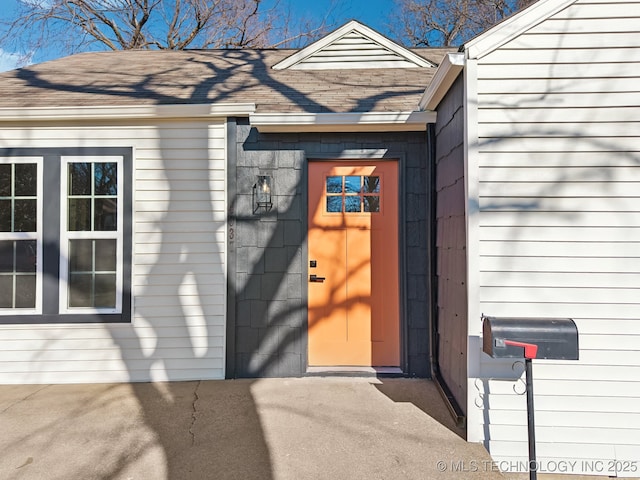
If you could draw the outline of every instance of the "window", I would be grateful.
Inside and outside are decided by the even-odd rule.
[[[130,293],[132,228],[131,223],[132,197],[131,190],[132,158],[130,149],[105,148],[89,149],[73,149],[13,150],[0,159],[0,323],[46,323],[125,322],[130,320],[131,297]],[[41,156],[26,156],[35,151]]]
[[[41,247],[40,234],[41,230],[42,208],[38,193],[41,187],[41,158],[23,158],[18,161],[13,161],[9,158],[0,158],[0,313],[24,314],[38,312],[40,307],[40,297],[37,293],[41,284]]]
[[[326,212],[331,213],[345,213],[380,212],[380,195],[381,193],[379,176],[328,176],[326,179]]]
[[[64,157],[62,173],[61,244],[60,268],[61,276],[60,302],[61,310],[71,312],[77,309],[117,313],[121,311],[121,296],[117,294],[121,287],[121,264],[118,260],[118,252],[122,250],[122,202],[119,197],[122,191],[121,181],[122,161],[121,157],[105,158],[91,162],[85,157]]]

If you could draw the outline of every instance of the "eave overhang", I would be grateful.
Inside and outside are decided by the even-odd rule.
[[[317,113],[256,113],[249,116],[251,125],[255,127],[262,133],[318,132],[386,132],[409,131],[425,131],[428,123],[435,123],[436,112],[428,111],[412,111],[406,112]]]
[[[255,111],[255,104],[251,103],[237,104],[223,104],[180,104],[164,105],[88,106],[50,107],[0,108],[0,122],[62,121],[95,120],[118,120],[196,118],[207,118],[246,117]]]
[[[420,110],[434,110],[446,94],[464,67],[465,58],[463,53],[451,53],[446,55],[436,71],[431,82],[425,91],[419,102],[419,106]]]

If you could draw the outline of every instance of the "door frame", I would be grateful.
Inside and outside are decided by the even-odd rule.
[[[396,161],[398,165],[398,264],[399,290],[400,366],[402,372],[408,373],[408,368],[407,307],[406,277],[407,273],[406,218],[406,196],[404,195],[406,178],[405,172],[406,164],[406,153],[390,152],[380,155],[380,149],[367,150],[363,149],[356,152],[348,151],[329,152],[318,155],[314,154],[305,158],[301,174],[304,178],[303,185],[301,210],[308,211],[309,180],[309,162],[361,162]],[[304,361],[303,371],[308,371],[309,365],[308,324],[308,282],[307,271],[309,262],[308,233],[308,216],[305,212],[301,217],[303,218],[302,229],[304,236],[302,255],[303,268],[302,275],[303,286],[302,290],[303,304],[301,308],[304,313],[306,327],[303,330],[302,344]]]

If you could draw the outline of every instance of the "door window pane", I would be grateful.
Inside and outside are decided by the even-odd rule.
[[[369,176],[364,178],[364,193],[380,193],[380,178],[377,176]]]
[[[361,210],[361,197],[359,196],[349,196],[345,197],[345,212],[351,213],[360,212]]]
[[[332,213],[337,213],[342,212],[342,197],[340,196],[331,196],[327,197],[327,212]]]
[[[349,194],[350,193],[359,193],[361,189],[361,176],[345,176],[345,193]]]
[[[364,207],[365,207],[364,211],[367,212],[379,212],[380,210],[380,204],[379,197],[375,196],[365,196],[364,199]]]
[[[342,193],[342,176],[328,176],[326,182],[326,193]]]

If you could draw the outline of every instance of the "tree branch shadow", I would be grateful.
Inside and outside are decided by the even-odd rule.
[[[159,134],[157,149],[159,153],[157,187],[169,193],[156,212],[140,211],[138,199],[134,205],[133,274],[134,319],[130,325],[104,325],[120,352],[145,424],[153,431],[154,441],[140,441],[116,459],[108,457],[110,464],[92,478],[114,478],[133,467],[149,448],[159,445],[165,458],[167,478],[209,478],[214,470],[217,478],[253,478],[267,479],[272,476],[269,449],[250,390],[251,383],[217,382],[208,383],[207,411],[200,410],[205,404],[197,382],[173,382],[185,379],[184,369],[191,369],[191,376],[211,376],[211,370],[222,368],[216,362],[225,346],[216,343],[224,325],[209,321],[224,318],[210,299],[220,295],[220,285],[209,283],[208,275],[222,276],[226,253],[217,239],[227,235],[225,215],[211,209],[219,200],[211,189],[192,190],[176,172],[185,171],[175,165],[181,156],[166,133],[173,125],[152,124]],[[155,73],[143,75],[128,66],[123,69],[110,64],[111,58],[105,54],[105,64],[88,66],[92,81],[36,66],[18,70],[14,78],[35,89],[32,105],[42,105],[43,99],[65,93],[79,94],[80,103],[89,105],[93,96],[108,104],[168,104],[234,102],[241,92],[250,102],[253,89],[264,85],[297,108],[312,112],[332,111],[332,107],[317,101],[318,96],[351,84],[338,75],[331,75],[324,88],[297,89],[270,70],[269,56],[261,52],[227,52],[224,66],[208,61],[205,52],[190,52],[189,64],[199,66],[197,79],[162,63],[154,67]],[[269,261],[267,251],[279,247],[286,227],[280,219],[298,216],[306,179],[301,175],[292,187],[291,203],[280,202],[275,228],[267,233],[260,257],[255,261],[247,283],[238,288],[238,298],[248,298],[258,282],[267,289],[265,303],[276,305],[281,289],[287,290],[292,275],[302,281],[307,275],[290,272],[296,262],[302,263],[301,256],[306,240],[306,231],[300,236],[298,244],[288,246],[285,268],[269,276],[267,284],[261,279],[259,266]],[[251,372],[261,376],[270,374],[291,345],[301,342],[305,324],[306,306],[302,298],[297,306],[269,312],[264,326],[275,325],[286,319],[288,329],[279,329],[275,340],[269,334],[257,343],[255,351],[261,353],[261,360]],[[184,192],[191,192],[191,199],[204,207],[197,214],[200,230],[182,229]],[[192,132],[190,148],[210,153],[212,141],[207,123],[200,123]],[[407,92],[394,91],[360,99],[354,103],[356,111],[370,111],[389,98],[399,98]],[[141,240],[153,244],[154,261],[148,265],[140,264],[141,252],[134,252]],[[207,239],[198,243],[211,243],[212,248],[204,253],[193,245],[192,236],[196,233]],[[209,169],[209,155],[193,160],[198,172]],[[248,84],[235,80],[249,63]],[[90,477],[91,465],[85,465],[73,475]],[[215,272],[201,269],[202,261],[217,265]],[[56,439],[48,436],[40,446],[44,452]],[[134,160],[135,170],[146,160],[140,152]],[[297,73],[313,80],[318,78],[317,73]],[[85,406],[87,413],[102,408],[91,404]],[[170,300],[190,297],[196,304]],[[184,75],[184,82],[168,83],[179,75]],[[114,83],[113,70],[123,83]],[[141,379],[167,383],[138,383]],[[197,173],[188,181],[198,182]],[[74,61],[83,62],[85,57],[79,56]]]

